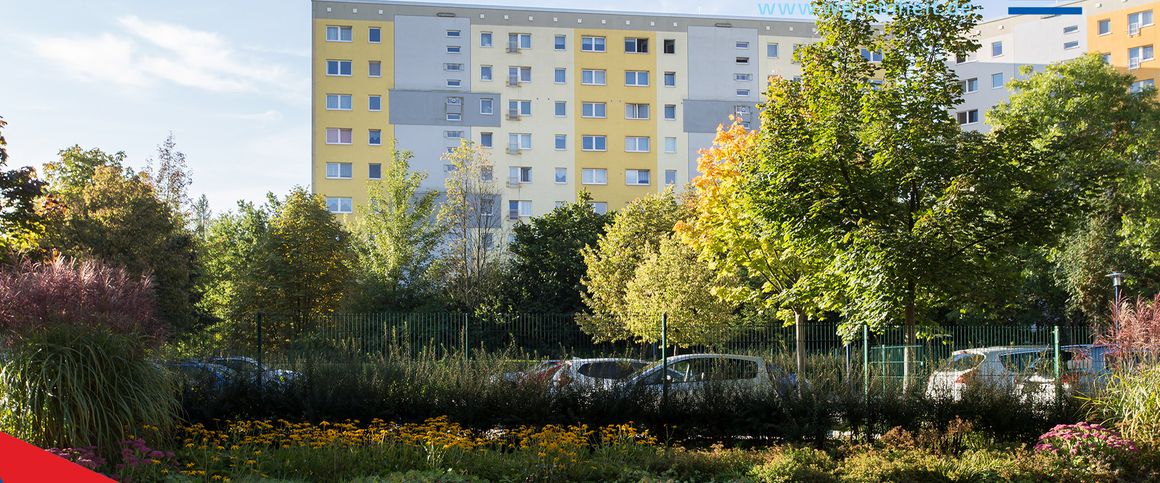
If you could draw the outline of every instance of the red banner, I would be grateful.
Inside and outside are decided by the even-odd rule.
[[[114,480],[57,456],[37,447],[4,433],[0,432],[0,483],[108,483]]]

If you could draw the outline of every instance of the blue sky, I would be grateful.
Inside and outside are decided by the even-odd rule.
[[[131,165],[141,167],[172,130],[193,171],[192,196],[207,195],[215,212],[234,208],[237,199],[262,200],[266,192],[284,193],[293,186],[309,184],[309,37],[310,3],[306,0],[205,0],[180,2],[169,0],[58,0],[51,2],[10,2],[0,7],[0,113],[9,123],[5,131],[12,165],[40,165],[55,158],[58,150],[74,144],[127,153]],[[713,15],[757,16],[757,5],[752,1],[662,0],[652,4],[638,4],[632,10]],[[462,2],[446,0],[442,3],[476,3],[577,8],[576,1],[548,0]],[[1002,15],[1009,0],[980,0],[986,19]],[[615,10],[626,5],[620,1],[594,0],[584,3],[582,8]]]

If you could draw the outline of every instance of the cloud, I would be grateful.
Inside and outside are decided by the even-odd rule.
[[[71,72],[92,80],[110,82],[130,87],[148,87],[166,83],[213,92],[234,93],[262,93],[291,98],[304,98],[308,88],[308,78],[296,78],[285,66],[270,62],[261,56],[238,50],[226,39],[217,33],[197,30],[170,23],[144,20],[135,16],[125,16],[117,20],[119,31],[102,33],[94,37],[50,37],[34,40],[33,48],[37,54]]]

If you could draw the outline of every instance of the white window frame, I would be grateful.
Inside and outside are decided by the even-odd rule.
[[[554,171],[554,184],[567,184],[567,167],[556,167]],[[560,175],[563,174],[563,176]]]
[[[663,86],[668,87],[676,87],[676,71],[665,71],[662,76],[662,82]],[[670,78],[672,82],[670,84]]]
[[[352,99],[352,95],[348,94],[326,94],[326,110],[339,111],[349,111],[353,109]],[[337,107],[333,108],[330,107],[332,98],[336,100]],[[346,105],[349,107],[343,108],[342,100],[347,100]]]
[[[492,65],[480,65],[480,77],[481,81],[493,81],[494,70]],[[486,71],[486,76],[484,75]]]
[[[582,184],[587,185],[607,185],[607,168],[582,168]]]
[[[383,144],[382,129],[368,129],[368,145],[373,146],[379,146]],[[378,134],[378,143],[373,142],[373,136],[374,132]]]
[[[554,101],[554,116],[560,118],[567,117],[567,101]]]
[[[445,84],[447,88],[462,88],[462,80],[458,79],[447,79]]]
[[[349,77],[353,75],[353,61],[349,60],[335,59],[327,59],[326,75],[333,77]],[[333,62],[336,67],[336,73],[331,73],[331,66]],[[342,66],[346,64],[348,73],[344,74],[342,72]]]
[[[1063,44],[1064,51],[1065,50],[1070,50],[1078,48],[1080,43],[1078,40],[1071,40],[1073,41],[1068,41]]]
[[[1004,55],[1005,51],[1002,41],[991,41],[991,57],[1000,57]],[[995,53],[997,47],[998,49],[998,53]]]
[[[532,183],[532,167],[526,166],[511,166],[509,169],[509,181],[515,184],[528,184]]]
[[[649,39],[645,37],[625,37],[625,54],[647,54],[649,46]],[[645,50],[640,50],[640,44],[643,39]],[[633,46],[633,50],[629,50],[629,46],[630,42]]]
[[[449,139],[462,139],[464,136],[464,130],[444,130],[444,138]]]
[[[326,28],[326,42],[344,42],[348,43],[353,41],[353,26],[327,25]],[[331,34],[332,30],[337,33],[336,37],[332,39]],[[342,33],[346,33],[348,38],[342,40]]]
[[[489,97],[480,98],[479,106],[479,110],[481,115],[494,115],[494,105],[495,101],[494,98]]]
[[[603,119],[607,117],[607,104],[603,102],[582,102],[582,118],[586,118]],[[591,108],[591,113],[588,113],[590,106]],[[598,116],[597,110],[601,111]]]
[[[488,131],[480,133],[480,146],[486,148],[492,148],[494,145],[494,132]],[[486,138],[489,142],[483,142]]]
[[[651,151],[651,139],[647,136],[625,136],[625,147],[624,152],[629,153],[647,153]]]
[[[446,46],[446,53],[449,54],[460,54],[462,51],[462,46],[456,45],[450,45]]]
[[[509,80],[514,78],[519,83],[530,83],[532,79],[532,70],[530,66],[509,66],[508,75]]]
[[[962,81],[962,89],[964,93],[974,93],[978,91],[978,77],[966,79]]]
[[[554,36],[553,44],[554,50],[559,51],[567,51],[567,35],[562,34],[558,34]],[[563,46],[558,42],[563,38]]]
[[[647,169],[627,169],[625,172],[625,184],[631,186],[647,186],[651,185],[651,172]],[[641,183],[641,174],[644,174],[645,181]]]
[[[567,68],[557,67],[554,70],[554,84],[567,84]]]
[[[509,147],[514,146],[520,151],[532,149],[532,144],[531,133],[509,133]]]
[[[735,64],[738,65],[749,65],[750,63],[750,57],[746,56],[739,56],[735,57]]]
[[[606,85],[607,79],[607,71],[604,69],[582,69],[582,84],[585,85],[602,86]],[[584,80],[589,77],[592,78],[588,80]],[[599,83],[597,78],[597,77],[599,77]]]
[[[676,137],[664,137],[664,152],[668,154],[675,154],[677,151],[678,142]]]
[[[351,197],[326,197],[326,202],[328,211],[333,214],[349,214],[353,212],[353,202]],[[332,209],[332,202],[334,203],[334,207]]]
[[[567,150],[567,134],[554,134],[554,149],[558,151],[563,151]],[[563,143],[561,148],[561,140]]]
[[[651,109],[649,104],[643,103],[625,103],[625,119],[632,120],[646,120],[650,119],[650,113]],[[641,116],[641,110],[643,110],[643,116]]]
[[[645,70],[625,70],[625,87],[649,87],[649,71]],[[641,83],[642,74],[644,79],[644,83]],[[631,77],[632,83],[629,82]]]
[[[353,128],[333,128],[327,127],[325,133],[326,133],[325,144],[336,145],[349,145],[353,144]],[[337,141],[335,142],[331,142],[331,133],[335,133]],[[345,132],[347,140],[346,142],[342,142],[343,136]]]
[[[735,48],[741,50],[748,50],[750,47],[750,42],[748,41],[735,41]]]
[[[382,163],[368,163],[368,179],[373,180],[382,180]],[[379,172],[378,176],[372,176],[371,170],[376,166],[378,166]]]
[[[368,95],[368,111],[373,112],[378,112],[382,111],[382,95]],[[378,108],[373,107],[372,99],[378,99]]]
[[[582,151],[591,152],[607,152],[607,135],[582,135]],[[602,144],[604,146],[598,146],[598,144]],[[591,145],[591,147],[587,146]]]
[[[665,170],[665,177],[664,182],[666,186],[672,186],[677,184],[678,170],[673,169]]]
[[[334,179],[338,180],[345,179],[353,179],[353,163],[347,162],[326,162],[326,168],[325,179]],[[343,177],[343,167],[346,167],[347,175]],[[334,169],[332,174],[332,168]]]
[[[508,105],[508,112],[510,112],[514,109],[521,117],[530,116],[532,115],[532,104],[531,100],[523,99],[510,99]]]
[[[589,36],[582,36],[581,47],[581,52],[586,52],[603,53],[607,51],[607,46],[606,37],[602,36]]]
[[[991,74],[991,81],[993,89],[998,88],[1003,88],[1005,85],[1005,73],[1001,72]],[[999,83],[996,85],[996,76],[998,76]]]
[[[1100,36],[1110,35],[1112,31],[1110,23],[1110,19],[1101,19],[1097,21],[1097,35]],[[1106,26],[1106,31],[1102,28]]]
[[[752,77],[753,77],[752,73],[734,73],[734,80],[740,82],[748,82],[752,81]]]
[[[446,113],[446,118],[445,116],[446,121],[451,122],[462,122],[462,113]]]
[[[445,36],[448,38],[462,38],[462,31],[458,29],[449,29],[445,31]]]
[[[751,92],[751,90],[747,88],[743,88],[741,89],[736,89],[736,96],[739,97],[746,97],[750,96]]]
[[[766,44],[766,54],[767,58],[779,58],[780,51],[779,44],[775,42],[771,42]],[[769,55],[771,48],[772,48],[773,55]]]
[[[368,77],[375,78],[382,78],[382,61],[368,61]],[[375,65],[379,66],[378,67],[378,74],[373,74],[371,67]]]
[[[676,120],[677,114],[676,104],[666,104],[663,108],[663,118],[666,120]],[[672,116],[669,115],[671,107]]]

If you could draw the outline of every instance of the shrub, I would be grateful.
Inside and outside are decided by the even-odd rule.
[[[1067,465],[1078,468],[1095,467],[1118,467],[1138,450],[1132,442],[1122,437],[1117,432],[1097,424],[1081,422],[1076,424],[1058,425],[1039,437],[1035,450],[1039,452],[1051,454]]]
[[[23,335],[8,355],[8,359],[0,373],[0,427],[20,438],[45,447],[73,448],[95,446],[107,454],[146,424],[156,425],[164,431],[172,425],[177,409],[172,379],[166,371],[148,360],[142,340],[131,336],[114,334],[102,329],[85,329],[57,326]]]
[[[750,475],[763,482],[779,483],[798,482],[824,482],[837,481],[834,471],[836,465],[830,456],[823,451],[810,448],[796,448],[790,447],[774,452],[768,461],[754,468]]]
[[[133,276],[123,269],[109,266],[96,261],[80,261],[58,257],[48,262],[19,261],[14,266],[0,272],[0,332],[21,334],[61,325],[105,329],[116,333],[148,336],[153,343],[161,340],[162,326],[154,317],[154,296],[151,278]]]
[[[951,468],[949,461],[918,449],[880,450],[864,446],[859,446],[851,449],[836,471],[843,481],[860,482],[930,482],[951,481],[947,474]]]

